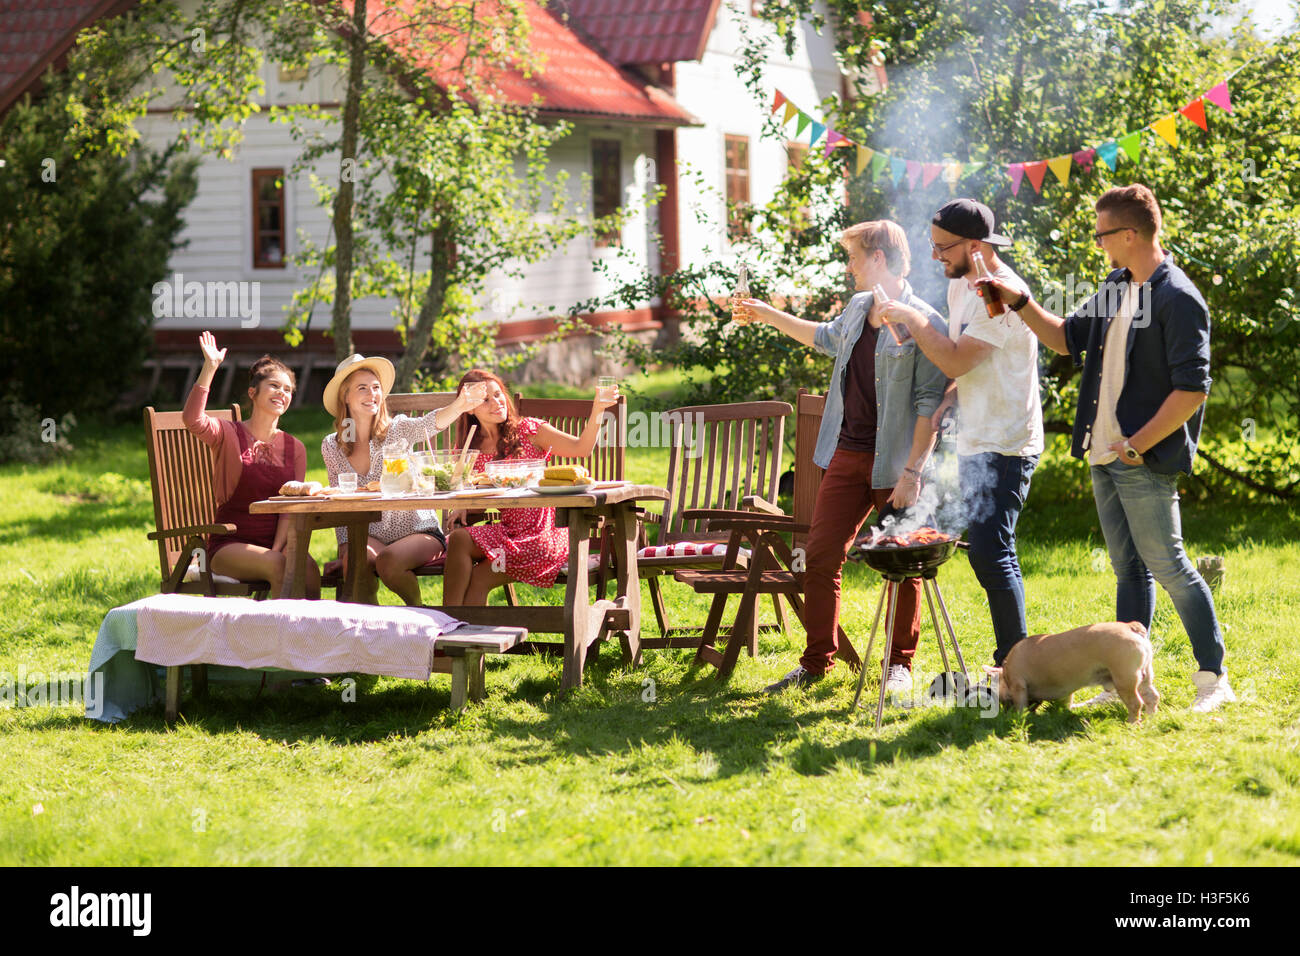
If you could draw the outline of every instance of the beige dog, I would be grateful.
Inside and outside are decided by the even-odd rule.
[[[1050,700],[1068,699],[1080,688],[1100,684],[1108,690],[1115,690],[1128,708],[1130,723],[1139,722],[1144,708],[1154,715],[1160,697],[1153,684],[1152,651],[1145,627],[1138,622],[1120,623],[1092,624],[1058,634],[1031,636],[1013,645],[1000,667],[984,667],[989,674],[999,680],[999,699],[1022,709]]]

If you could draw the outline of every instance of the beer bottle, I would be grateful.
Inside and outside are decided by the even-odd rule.
[[[747,310],[740,304],[742,299],[750,298],[751,294],[748,279],[748,273],[747,266],[742,263],[739,267],[736,285],[731,297],[731,312],[733,321],[748,325],[749,319]]]
[[[989,317],[997,318],[1005,312],[1006,308],[997,289],[989,283],[976,286],[984,301]],[[981,252],[976,251],[971,255],[976,282],[982,279],[991,279],[992,277]]]

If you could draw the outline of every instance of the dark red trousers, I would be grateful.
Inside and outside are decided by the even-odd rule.
[[[839,621],[842,566],[862,524],[873,509],[879,510],[886,505],[893,489],[872,489],[871,482],[874,454],[837,449],[822,480],[805,549],[805,624],[808,644],[800,663],[809,672],[819,674],[831,669],[838,645],[837,630]],[[913,576],[900,584],[890,663],[910,667],[919,636],[921,579]],[[882,611],[881,628],[886,626],[888,607]]]

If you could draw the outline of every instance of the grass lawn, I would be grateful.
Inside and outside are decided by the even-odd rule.
[[[436,675],[431,684],[360,677],[356,702],[344,703],[337,687],[269,694],[217,686],[205,702],[186,701],[183,721],[167,728],[158,705],[113,728],[86,721],[75,708],[0,709],[0,864],[746,864],[882,863],[1292,865],[1300,861],[1300,648],[1295,628],[1300,589],[1300,518],[1286,507],[1187,502],[1183,515],[1189,553],[1226,555],[1229,577],[1217,600],[1239,703],[1207,716],[1187,714],[1194,665],[1186,635],[1162,591],[1154,625],[1162,711],[1139,728],[1125,725],[1123,708],[981,716],[939,707],[889,713],[877,739],[865,711],[848,718],[854,677],[842,666],[814,688],[768,699],[760,688],[795,665],[804,635],[765,636],[757,659],[743,658],[726,686],[682,651],[647,652],[643,668],[625,671],[609,647],[589,669],[583,689],[559,696],[560,660],[528,656],[489,660],[486,703],[458,716],[449,713],[449,677]],[[84,428],[73,457],[49,468],[0,468],[0,674],[83,671],[105,611],[156,591],[158,574],[142,429],[129,425]],[[1112,616],[1114,588],[1090,496],[1081,490],[1082,464],[1062,459],[1059,446],[1040,468],[1019,531],[1031,631],[1055,631]],[[992,641],[987,607],[963,555],[939,575],[969,665],[990,661]],[[844,624],[862,650],[879,586],[875,574],[853,563],[846,568]],[[323,477],[317,442],[327,426],[324,414],[304,410],[285,420],[313,456],[309,477]],[[667,457],[660,448],[629,453],[629,478],[663,482]],[[707,605],[681,586],[669,584],[670,611],[680,619],[702,621]],[[917,662],[918,686],[941,668],[927,622]],[[314,537],[316,559],[331,557],[332,537]],[[425,599],[437,602],[441,582],[428,581]],[[646,382],[647,397],[670,382]]]

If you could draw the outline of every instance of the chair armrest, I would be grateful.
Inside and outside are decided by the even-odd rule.
[[[147,540],[157,540],[165,538],[209,534],[228,534],[233,533],[237,530],[235,525],[230,523],[213,524],[190,526],[160,530],[147,533]]]
[[[694,509],[683,512],[683,519],[687,521],[704,520],[709,521],[711,530],[715,526],[715,522],[728,519],[757,521],[762,527],[775,526],[780,526],[784,528],[784,522],[792,522],[794,518],[779,511],[774,514],[764,514],[752,511],[720,509]]]
[[[810,531],[810,525],[794,523],[790,516],[758,516],[746,515],[742,517],[724,517],[711,519],[708,526],[710,531],[775,531],[799,534],[804,534]]]
[[[773,503],[764,498],[750,495],[743,498],[742,503],[746,509],[753,511],[757,511],[772,515],[783,515],[786,513]]]

